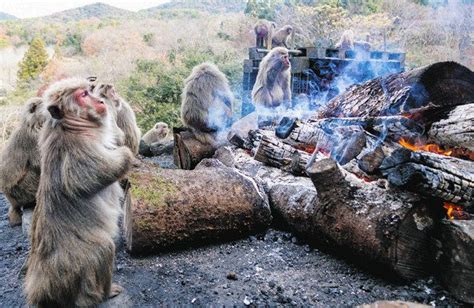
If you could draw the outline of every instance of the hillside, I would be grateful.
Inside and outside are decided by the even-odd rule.
[[[3,20],[11,20],[18,19],[18,18],[12,15],[2,12],[0,12],[0,21]]]
[[[98,2],[93,4],[88,5],[55,13],[51,15],[43,17],[42,19],[52,21],[59,21],[64,22],[73,21],[77,21],[85,19],[96,18],[100,19],[107,18],[117,18],[130,16],[134,14],[133,12],[115,7],[107,4]]]
[[[234,12],[243,12],[245,8],[245,2],[237,0],[233,1],[207,1],[173,1],[162,4],[158,6],[146,9],[139,11],[139,13],[150,14],[155,14],[161,11],[166,10],[191,9],[213,13]]]

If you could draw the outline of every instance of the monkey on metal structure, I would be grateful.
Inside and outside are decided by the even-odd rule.
[[[354,34],[352,30],[345,30],[342,34],[340,39],[337,44],[336,42],[335,48],[347,50],[348,49],[354,49]]]
[[[157,122],[153,127],[153,128],[148,131],[142,138],[142,139],[146,144],[150,145],[155,143],[162,142],[166,141],[170,131],[167,124],[163,122]]]
[[[137,126],[135,114],[128,102],[125,101],[115,90],[114,86],[110,84],[100,84],[93,87],[94,94],[104,100],[107,105],[111,107],[112,112],[118,126],[122,130],[125,135],[125,145],[130,148],[130,149],[135,156],[138,152],[141,134],[139,127]]]
[[[191,74],[185,81],[185,86],[182,93],[181,116],[182,123],[187,127],[191,129],[197,139],[203,143],[214,144],[220,144],[219,133],[226,131],[232,125],[232,108],[234,98],[229,86],[226,76],[219,70],[217,66],[211,63],[203,63],[193,68]]]
[[[55,83],[48,88],[43,97],[46,108],[50,115],[40,134],[39,143],[41,158],[41,173],[37,195],[37,203],[33,216],[31,231],[31,247],[27,263],[27,269],[24,288],[28,304],[40,307],[60,307],[93,306],[121,292],[121,287],[112,283],[112,276],[115,251],[114,237],[118,230],[118,218],[121,212],[120,199],[124,195],[117,181],[125,176],[134,157],[127,146],[115,147],[109,146],[113,134],[107,120],[111,115],[107,105],[89,92],[89,83],[82,79],[67,79]]]
[[[270,51],[261,61],[255,83],[252,90],[252,101],[257,106],[272,107],[276,107],[283,105],[290,107],[291,99],[291,66],[287,49],[283,47],[277,47]]]
[[[272,39],[272,47],[283,47],[288,48],[288,39],[290,35],[291,35],[293,31],[293,27],[289,25],[286,25],[273,34]]]
[[[12,134],[0,157],[0,191],[4,191],[3,192],[10,203],[9,213],[9,222],[11,226],[21,225],[22,207],[34,207],[36,202],[35,196],[38,186],[40,175],[40,156],[38,146],[38,136],[41,129],[46,118],[44,112],[42,98],[36,97],[28,100],[26,103],[20,119],[20,124]]]
[[[262,48],[271,49],[272,47],[272,40],[273,32],[276,28],[276,23],[265,20],[262,19],[257,21],[254,27],[254,31],[256,36],[256,47],[258,48]]]

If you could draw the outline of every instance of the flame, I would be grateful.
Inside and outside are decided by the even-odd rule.
[[[402,137],[399,141],[400,145],[404,147],[413,151],[423,151],[430,152],[443,155],[450,156],[453,154],[453,150],[446,150],[442,149],[439,145],[435,144],[420,144],[419,142],[415,142],[415,144],[410,143],[410,142],[403,138]]]
[[[314,145],[301,145],[297,144],[299,145],[295,145],[295,148],[302,151],[306,152],[310,154],[314,153],[314,152],[316,148],[316,146]]]
[[[455,220],[453,219],[460,220],[469,220],[471,215],[464,211],[462,206],[456,205],[445,201],[443,206],[447,211],[447,217],[451,220]]]

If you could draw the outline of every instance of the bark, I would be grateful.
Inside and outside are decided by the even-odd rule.
[[[193,134],[189,131],[179,128],[173,130],[174,140],[174,148],[173,150],[174,162],[177,167],[181,169],[190,170],[194,169],[197,164],[204,158],[211,158],[214,154],[216,147],[210,144],[205,144],[195,139]]]
[[[226,239],[233,239],[264,230],[268,227],[271,221],[271,215],[267,197],[260,186],[254,180],[231,168],[226,167],[218,161],[213,159],[205,159],[193,171],[161,169],[149,164],[143,163],[132,171],[129,176],[130,188],[127,192],[125,206],[124,229],[127,249],[133,254],[147,254],[159,252],[170,248],[191,246]]]

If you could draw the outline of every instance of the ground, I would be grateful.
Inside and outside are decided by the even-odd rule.
[[[123,245],[119,245],[114,280],[125,288],[125,293],[104,306],[116,306],[145,307],[161,305],[234,305],[274,305],[349,306],[385,299],[399,299],[453,307],[459,305],[432,277],[407,284],[399,283],[367,273],[356,266],[305,244],[287,232],[270,229],[264,234],[253,236],[237,241],[166,253],[156,256],[133,258],[124,249]],[[9,228],[7,218],[7,203],[4,196],[0,194],[0,293],[0,307],[16,307],[25,305],[25,300],[22,294],[22,278],[19,273],[27,255],[28,242],[20,227]]]

